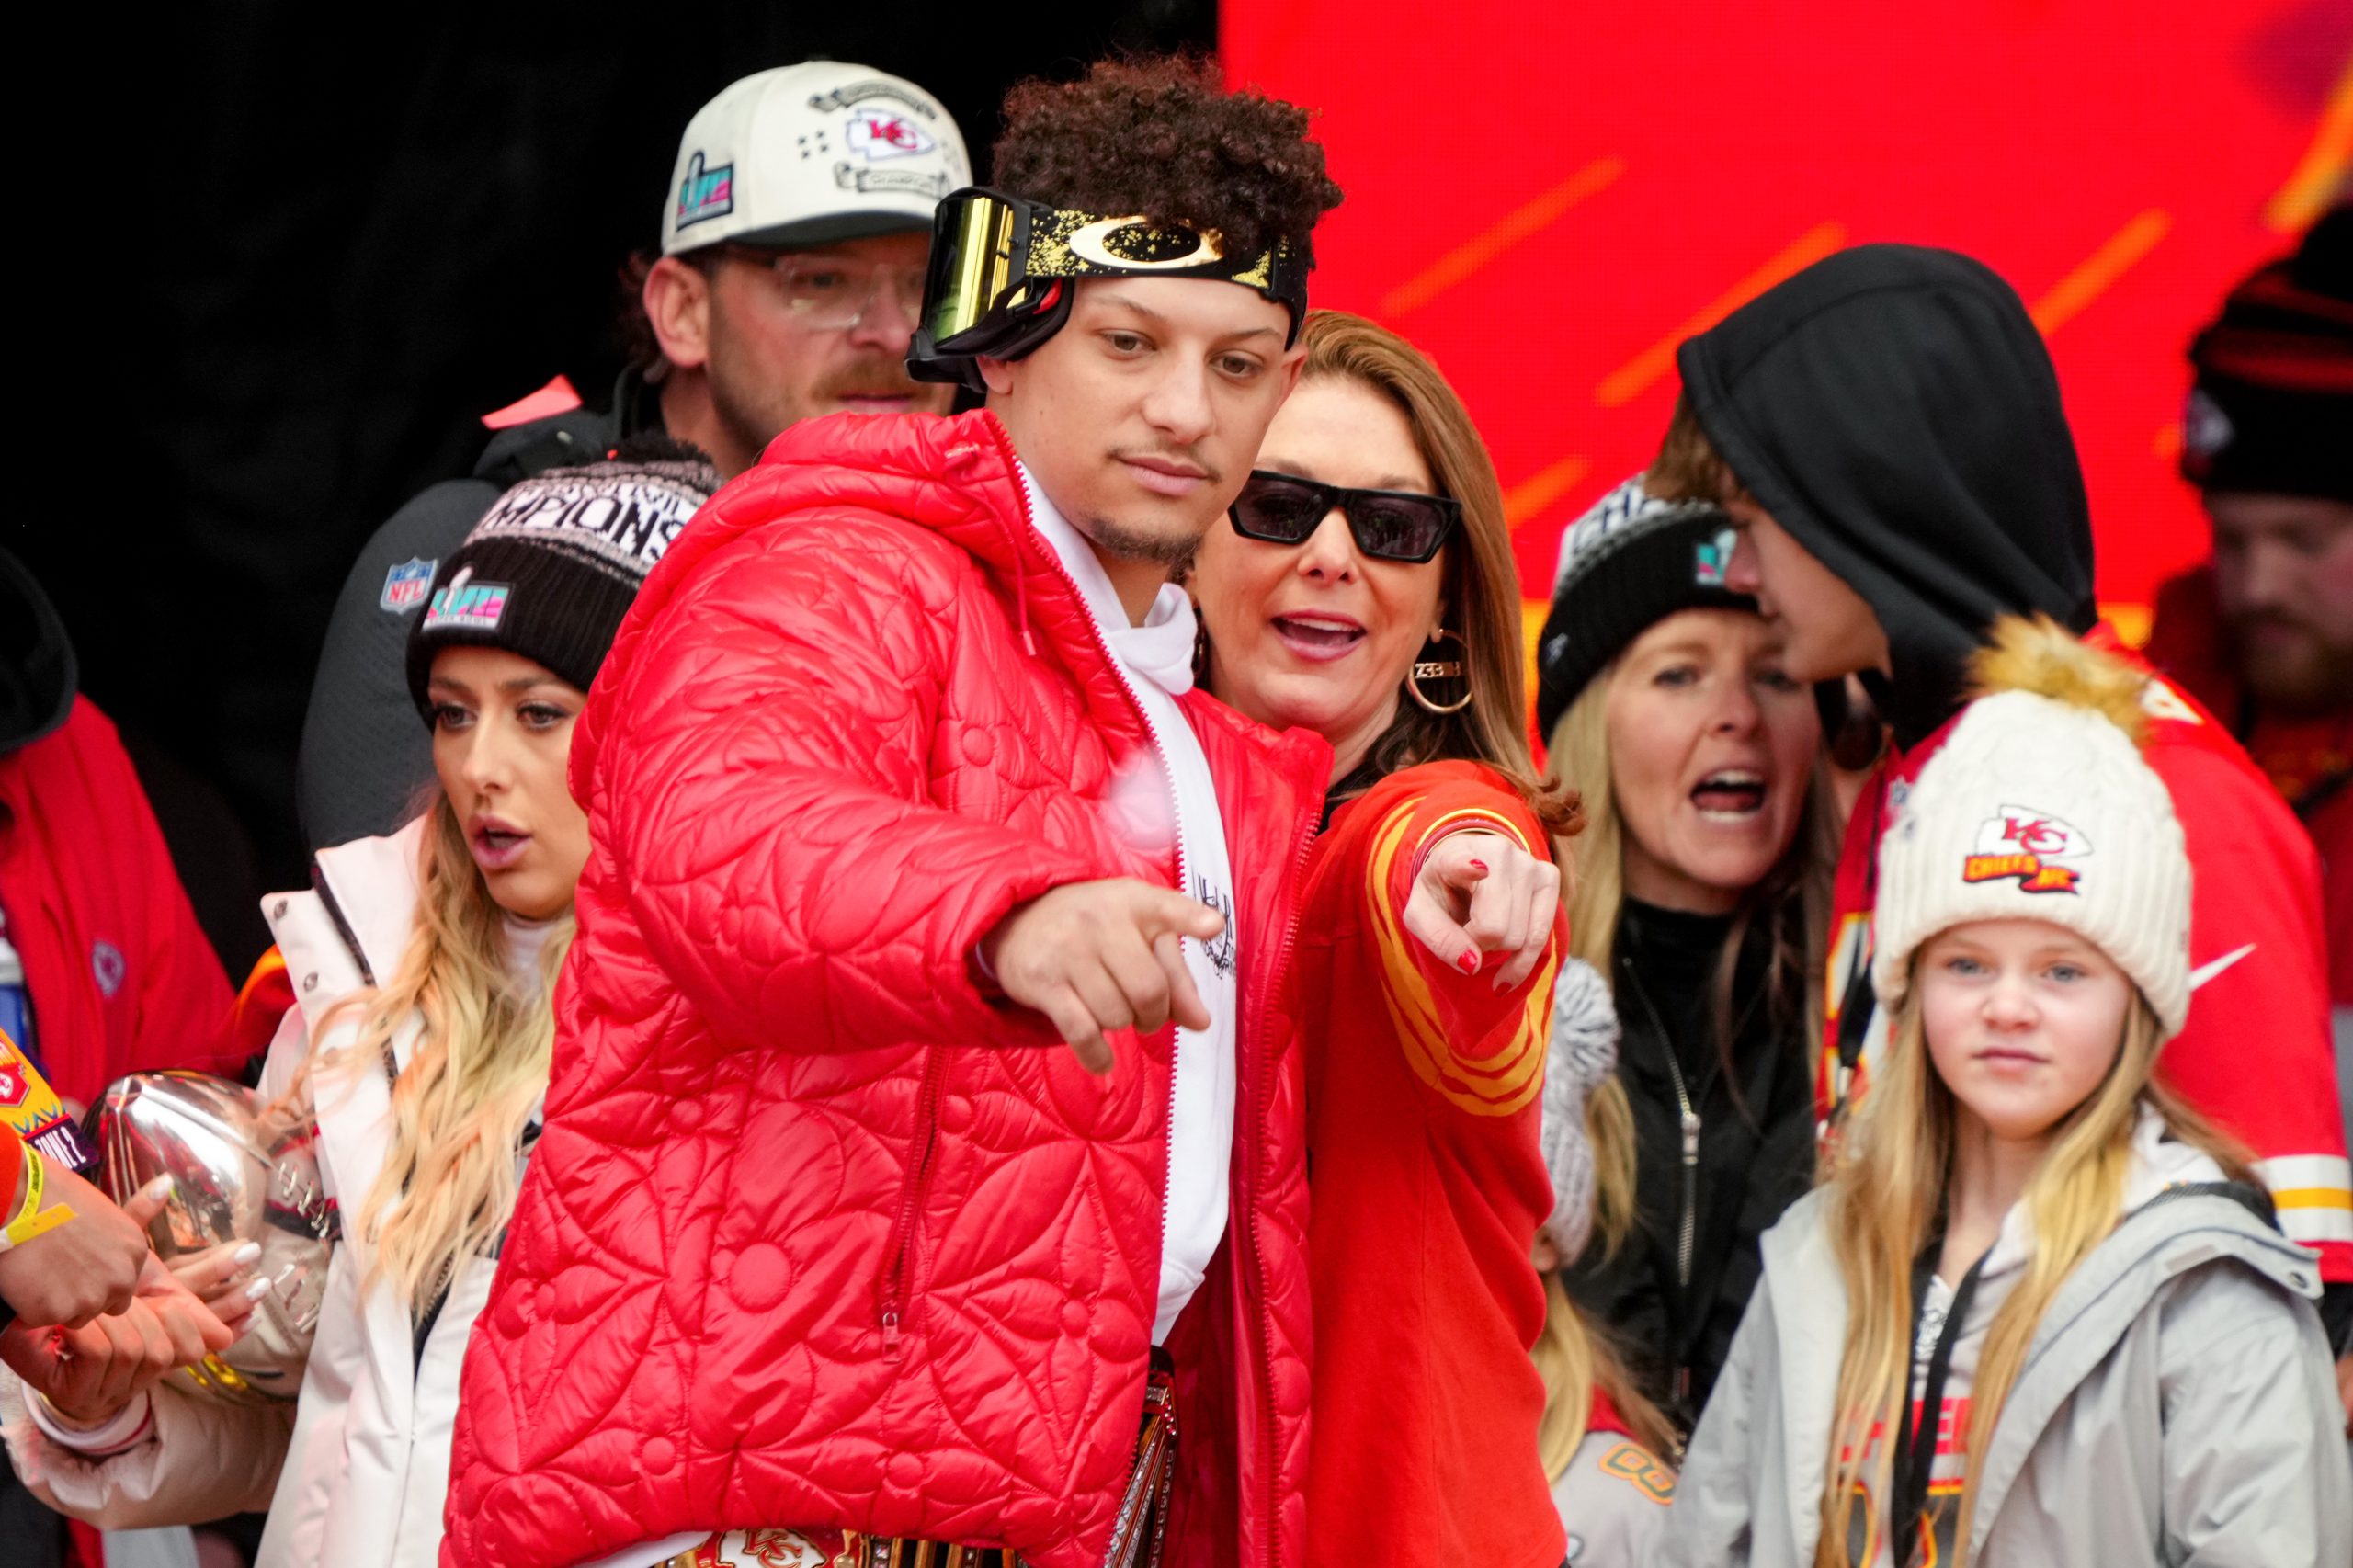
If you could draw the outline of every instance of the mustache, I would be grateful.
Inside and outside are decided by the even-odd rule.
[[[904,361],[879,357],[847,365],[822,379],[814,388],[815,396],[820,400],[861,396],[907,396],[919,391],[918,385],[905,371]]]
[[[2258,631],[2281,631],[2327,640],[2325,632],[2303,616],[2275,607],[2242,609],[2224,617],[2226,628],[2234,635]]]
[[[1211,485],[1221,484],[1224,479],[1223,472],[1189,449],[1173,447],[1154,446],[1150,447],[1121,447],[1109,449],[1108,454],[1113,460],[1127,461],[1141,459],[1154,459],[1198,472]]]

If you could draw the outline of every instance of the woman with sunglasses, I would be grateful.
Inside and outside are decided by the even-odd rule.
[[[1495,472],[1466,411],[1432,364],[1404,340],[1360,317],[1319,311],[1306,320],[1304,367],[1223,527],[1204,539],[1190,583],[1204,626],[1199,676],[1217,696],[1269,726],[1309,726],[1336,749],[1326,828],[1312,854],[1288,1002],[1303,1028],[1312,1192],[1309,1251],[1315,1344],[1307,1524],[1312,1565],[1423,1558],[1504,1568],[1557,1568],[1567,1548],[1538,1452],[1546,1391],[1530,1357],[1547,1310],[1530,1249],[1554,1199],[1538,1133],[1556,957],[1565,945],[1551,835],[1574,831],[1574,806],[1537,789],[1525,739],[1518,591]]]

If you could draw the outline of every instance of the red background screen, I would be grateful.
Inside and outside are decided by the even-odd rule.
[[[2207,551],[2203,516],[2174,469],[2188,338],[2245,269],[2285,249],[2342,177],[2353,132],[2353,3],[2331,0],[2149,6],[2113,0],[1971,0],[1926,7],[1829,0],[1790,4],[1533,6],[1490,0],[1224,0],[1221,48],[1231,77],[1312,107],[1347,202],[1318,233],[1314,301],[1374,315],[1432,354],[1470,404],[1501,471],[1525,593],[1546,595],[1563,526],[1653,453],[1677,394],[1674,345],[1773,281],[1840,244],[1893,239],[1961,248],[1989,263],[2018,290],[2048,335],[2086,472],[2100,553],[2099,591],[2127,635],[2142,635],[2155,585]]]

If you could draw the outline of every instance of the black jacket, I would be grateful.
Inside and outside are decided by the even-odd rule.
[[[1959,709],[1965,661],[2000,614],[2044,612],[2081,634],[2096,622],[2092,540],[2085,486],[2049,352],[2017,293],[1986,267],[1956,252],[1877,244],[1843,251],[1794,276],[1680,347],[1677,361],[1693,413],[1723,460],[1777,522],[1870,604],[1889,639],[1893,678],[1863,677],[1903,746],[1916,744]]]
[[[657,404],[640,379],[625,373],[608,413],[578,409],[504,429],[494,435],[469,477],[438,483],[416,495],[377,529],[361,551],[339,593],[313,677],[298,759],[297,798],[305,842],[313,852],[361,837],[385,835],[404,822],[433,773],[429,732],[419,716],[406,679],[407,639],[438,559],[455,550],[500,494],[517,483],[550,469],[598,460],[623,437],[660,426]]]
[[[1753,924],[1733,978],[1732,1073],[1726,1073],[1714,1007],[1720,959],[1732,919],[1668,912],[1629,901],[1619,923],[1612,991],[1622,1030],[1618,1073],[1631,1103],[1635,1129],[1637,1218],[1633,1233],[1606,1259],[1597,1236],[1563,1280],[1581,1307],[1610,1327],[1639,1386],[1688,1434],[1704,1405],[1760,1273],[1759,1236],[1813,1182],[1814,1134],[1800,975],[1778,997],[1765,994],[1771,939],[1762,921]],[[1687,1173],[1678,1073],[1697,1121],[1696,1163]]]

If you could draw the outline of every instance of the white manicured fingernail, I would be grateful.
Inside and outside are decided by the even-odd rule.
[[[256,1279],[247,1286],[244,1293],[249,1301],[257,1301],[269,1291],[272,1286],[271,1279],[266,1278]]]
[[[239,1246],[233,1254],[233,1262],[241,1267],[250,1265],[259,1259],[263,1250],[258,1243],[249,1241]]]
[[[142,1196],[150,1199],[161,1199],[168,1197],[173,1191],[174,1179],[168,1173],[157,1176],[142,1189]]]

